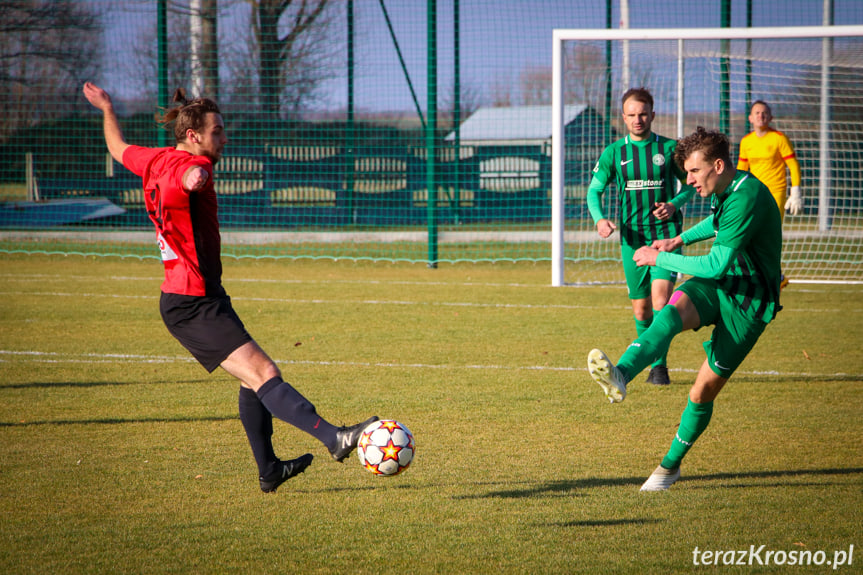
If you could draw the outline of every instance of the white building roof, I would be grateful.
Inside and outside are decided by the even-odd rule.
[[[523,106],[521,107],[488,107],[480,108],[461,124],[460,139],[463,144],[476,143],[488,144],[495,141],[503,143],[550,141],[552,133],[552,106]],[[568,124],[585,111],[587,105],[571,105],[564,108],[564,125]],[[456,133],[452,132],[446,136],[446,141],[453,141]]]

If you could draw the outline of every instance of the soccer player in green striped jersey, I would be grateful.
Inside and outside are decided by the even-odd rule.
[[[677,181],[685,182],[685,175],[673,160],[676,141],[655,134],[650,130],[655,116],[652,95],[644,88],[632,88],[622,95],[622,116],[629,135],[605,148],[594,168],[587,195],[588,208],[601,238],[608,238],[615,230],[620,229],[621,257],[638,335],[642,334],[651,324],[655,311],[662,309],[671,295],[677,275],[669,270],[654,266],[638,268],[632,258],[636,250],[657,240],[676,237],[682,230],[683,217],[680,209],[694,194],[694,190],[686,186],[677,194]],[[607,218],[602,207],[602,194],[613,179],[616,183],[618,224]],[[665,355],[652,364],[647,381],[659,385],[670,384]]]
[[[688,182],[700,196],[711,201],[713,214],[674,238],[657,240],[635,252],[635,263],[640,266],[658,265],[676,272],[693,276],[674,292],[668,304],[659,312],[650,328],[630,345],[615,366],[598,348],[588,355],[588,369],[612,402],[622,401],[626,394],[626,384],[652,361],[666,351],[673,337],[685,330],[696,330],[708,325],[714,325],[710,340],[703,345],[707,355],[689,392],[688,402],[669,450],[661,463],[642,487],[642,491],[667,490],[680,476],[680,464],[685,455],[710,422],[715,398],[781,308],[779,302],[782,235],[780,214],[768,188],[748,172],[737,170],[731,161],[729,141],[724,134],[699,127],[696,132],[680,141],[675,152],[675,161],[686,169]],[[701,256],[684,256],[676,252],[681,246],[713,238],[713,244],[708,254]]]

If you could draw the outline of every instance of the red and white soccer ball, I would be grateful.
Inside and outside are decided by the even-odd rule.
[[[360,463],[369,471],[376,475],[393,476],[408,468],[414,456],[415,450],[415,443],[413,435],[405,425],[394,420],[379,420],[371,424],[364,429],[358,441],[357,452]]]

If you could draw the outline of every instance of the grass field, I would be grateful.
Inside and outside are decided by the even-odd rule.
[[[276,422],[276,452],[286,459],[310,451],[317,457],[306,473],[285,483],[276,494],[260,493],[253,460],[237,415],[237,383],[221,371],[208,376],[166,332],[157,312],[161,267],[157,260],[0,255],[0,573],[680,573],[693,569],[694,550],[730,551],[764,547],[752,566],[724,568],[733,572],[833,572],[832,562],[847,555],[837,572],[860,572],[863,561],[863,295],[859,286],[792,285],[782,293],[785,309],[717,400],[713,422],[685,460],[682,480],[667,493],[643,494],[637,489],[668,449],[703,353],[700,345],[710,330],[678,336],[671,348],[672,386],[663,389],[635,382],[625,403],[610,406],[584,368],[587,351],[598,345],[617,358],[635,332],[623,287],[550,288],[547,264],[447,264],[435,270],[408,264],[225,261],[225,284],[250,332],[279,363],[285,375],[331,422],[350,424],[374,414],[403,420],[417,436],[417,456],[411,468],[395,478],[378,478],[361,469],[355,458],[334,464],[323,446],[286,424]],[[792,569],[776,564],[784,556],[823,562],[822,566]],[[759,567],[769,550],[776,558]]]

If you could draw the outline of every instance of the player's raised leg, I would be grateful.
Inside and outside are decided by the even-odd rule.
[[[621,402],[625,399],[627,379],[620,371],[609,359],[605,353],[598,349],[594,349],[589,352],[587,365],[589,372],[592,377],[602,388],[611,403]]]
[[[592,377],[601,386],[612,403],[623,401],[626,395],[626,384],[652,362],[666,353],[672,339],[681,332],[683,327],[681,317],[674,305],[667,305],[655,317],[650,327],[628,347],[615,366],[601,350],[595,349],[590,352],[588,358],[588,369]]]

